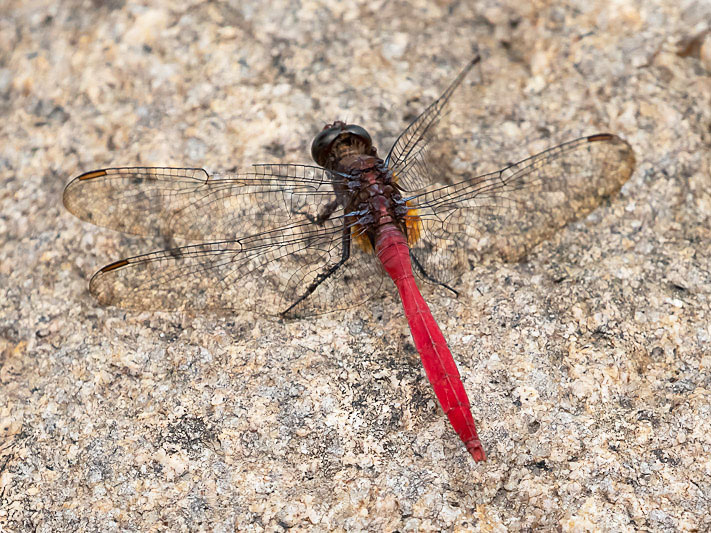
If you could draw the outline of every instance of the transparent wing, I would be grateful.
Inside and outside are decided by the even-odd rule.
[[[241,173],[208,175],[204,169],[143,167],[102,169],[82,174],[69,183],[64,192],[63,201],[68,210],[81,219],[97,225],[136,235],[177,237],[189,240],[216,239],[231,239],[267,231],[295,219],[315,218],[328,202],[335,199],[331,175],[321,167],[289,164],[275,165],[254,165],[249,171]]]
[[[596,134],[562,144],[498,171],[444,186],[433,186],[409,199],[411,227],[419,227],[420,237],[412,246],[412,253],[428,275],[438,282],[448,284],[454,281],[457,271],[467,266],[466,257],[474,255],[497,255],[508,261],[520,260],[532,248],[563,226],[590,213],[606,198],[616,193],[632,174],[635,164],[634,152],[627,142],[612,134]]]
[[[249,310],[269,315],[303,316],[323,313],[362,304],[378,291],[383,278],[379,265],[373,256],[355,249],[350,259],[333,272],[328,273],[343,257],[343,226],[338,219],[319,226],[311,223],[294,224],[265,233],[234,240],[198,244],[150,253],[112,263],[96,273],[90,283],[90,291],[101,304],[141,310]]]
[[[449,104],[454,94],[481,58],[477,55],[470,61],[438,99],[431,104],[401,133],[392,146],[386,159],[386,163],[397,179],[398,184],[403,191],[416,191],[432,183],[440,182],[451,173],[449,167],[439,164],[444,155],[433,150],[437,144],[435,140],[451,141],[451,135],[458,133],[451,129],[448,119],[453,110]]]
[[[358,305],[366,301],[378,290],[383,278],[376,258],[350,245],[351,258],[344,262],[344,213],[333,191],[332,180],[337,178],[322,168],[302,165],[257,165],[245,173],[209,175],[202,169],[172,168],[116,168],[88,172],[71,181],[64,191],[64,203],[68,210],[83,220],[131,234],[171,237],[208,242],[159,251],[115,262],[97,271],[90,283],[90,291],[102,304],[134,309],[220,309],[251,310],[266,314],[291,316],[317,314]]]

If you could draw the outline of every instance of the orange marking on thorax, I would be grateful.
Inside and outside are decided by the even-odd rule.
[[[414,245],[421,237],[422,226],[422,222],[417,213],[417,209],[412,208],[408,210],[405,221],[407,233],[407,241],[410,246]],[[398,176],[394,173],[392,173],[392,180],[395,185],[398,181]],[[413,204],[409,201],[405,203],[409,207]]]
[[[422,230],[422,222],[418,214],[418,210],[415,208],[410,208],[407,213],[405,221],[407,232],[408,245],[412,246],[420,239]],[[405,203],[408,207],[412,204],[409,201]]]
[[[359,224],[355,224],[351,229],[351,235],[353,240],[357,246],[367,253],[373,253],[373,248],[369,238],[364,230],[363,226]]]

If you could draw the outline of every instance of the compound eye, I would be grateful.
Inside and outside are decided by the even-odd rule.
[[[361,139],[365,143],[367,144],[368,148],[372,147],[372,141],[371,137],[367,131],[363,127],[353,124],[349,124],[345,129],[346,132],[351,134]]]
[[[342,133],[343,129],[339,126],[336,126],[324,129],[318,134],[316,136],[312,142],[311,153],[313,160],[323,167],[327,159],[327,154],[329,149],[338,136]]]

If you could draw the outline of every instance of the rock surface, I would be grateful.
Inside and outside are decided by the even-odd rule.
[[[148,531],[417,530],[702,531],[711,529],[711,7],[708,1],[534,2],[484,0],[471,9],[466,2],[167,2],[9,0],[0,9],[0,525],[4,531]],[[308,162],[309,141],[325,122],[344,117],[378,131],[386,144],[471,56],[475,44],[484,55],[477,135],[484,159],[502,165],[578,135],[611,130],[629,141],[637,153],[637,170],[618,196],[537,248],[520,264],[486,263],[462,276],[458,302],[436,292],[426,296],[459,364],[489,460],[475,465],[442,415],[419,364],[394,289],[366,307],[310,319],[281,322],[250,315],[135,313],[97,306],[86,290],[89,275],[106,262],[160,245],[84,224],[62,209],[61,191],[71,177],[94,168],[137,164],[195,166],[224,171],[254,162]]]

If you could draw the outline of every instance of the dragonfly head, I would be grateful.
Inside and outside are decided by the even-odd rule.
[[[352,124],[347,124],[341,121],[336,121],[332,124],[327,124],[312,142],[311,153],[315,162],[326,168],[333,168],[338,161],[347,155],[359,154],[375,156],[376,151],[372,144],[372,140],[369,134],[363,127]]]

